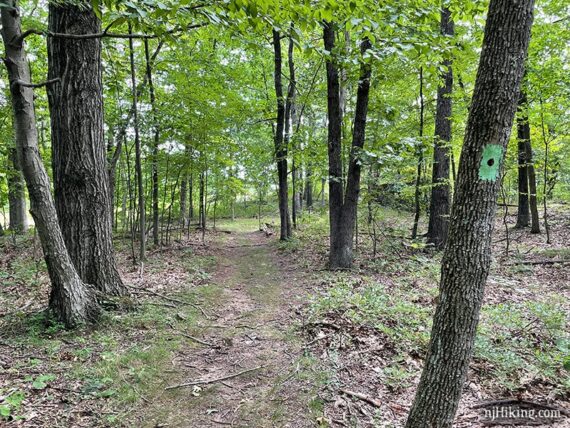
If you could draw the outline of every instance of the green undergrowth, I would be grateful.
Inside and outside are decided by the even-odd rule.
[[[536,385],[552,385],[556,393],[562,395],[570,393],[570,339],[568,335],[568,316],[564,310],[562,298],[549,297],[547,301],[533,301],[522,303],[487,304],[483,307],[476,341],[473,368],[477,371],[482,383],[512,392]],[[357,326],[362,325],[372,326],[385,340],[384,344],[393,349],[392,363],[383,371],[389,382],[399,383],[414,374],[406,370],[405,360],[407,355],[424,355],[427,350],[437,288],[419,288],[407,285],[411,282],[401,279],[396,286],[388,287],[369,277],[352,278],[349,274],[329,275],[326,281],[326,291],[313,297],[310,307],[310,321],[317,321],[327,317],[334,319],[340,316]]]
[[[0,320],[0,343],[14,353],[13,365],[0,376],[0,423],[24,418],[32,412],[39,394],[50,392],[46,399],[57,404],[60,400],[58,391],[73,391],[74,400],[94,400],[109,411],[93,416],[105,425],[120,425],[125,423],[133,409],[162,395],[165,387],[173,382],[172,359],[181,346],[197,346],[180,333],[198,335],[200,330],[198,323],[203,317],[198,305],[206,311],[220,303],[221,287],[208,283],[209,271],[217,264],[214,257],[188,255],[178,258],[180,266],[190,273],[191,288],[177,293],[161,292],[176,300],[192,303],[187,305],[152,296],[145,296],[131,309],[105,312],[97,325],[66,331],[61,324],[48,320],[43,313],[15,313]],[[10,271],[10,279],[15,283],[28,282],[28,291],[38,286],[29,280],[35,276],[32,257],[18,256]],[[145,268],[147,272],[160,271],[160,262],[151,257]]]
[[[371,326],[393,352],[387,366],[383,368],[383,381],[397,385],[420,373],[418,368],[406,363],[410,356],[424,356],[427,349],[433,314],[437,300],[441,255],[426,249],[407,238],[397,239],[393,237],[406,235],[405,227],[393,222],[385,233],[394,238],[381,240],[377,245],[378,257],[371,257],[371,243],[365,235],[361,236],[355,267],[351,272],[319,272],[314,278],[321,283],[320,292],[313,295],[309,309],[310,321],[340,318],[347,319],[355,326]],[[559,396],[570,395],[570,342],[567,306],[563,296],[545,290],[539,283],[531,282],[526,288],[533,293],[530,301],[495,303],[502,300],[492,299],[482,307],[472,367],[479,382],[487,387],[511,393],[528,389],[545,387]],[[329,231],[327,218],[321,218],[299,231],[299,252],[326,252],[327,248],[322,249],[314,243]],[[542,257],[567,257],[568,249],[543,250]],[[501,292],[501,287],[509,287],[500,280],[487,288],[487,294]],[[378,210],[378,219],[394,218],[395,213]]]

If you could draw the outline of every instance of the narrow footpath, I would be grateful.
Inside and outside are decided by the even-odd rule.
[[[313,426],[314,420],[308,413],[314,389],[304,374],[306,362],[303,354],[302,341],[294,327],[296,322],[296,310],[306,297],[298,278],[279,263],[279,256],[274,239],[267,239],[261,232],[235,232],[219,238],[210,245],[217,264],[210,283],[218,290],[216,301],[207,312],[208,318],[202,319],[187,346],[180,350],[172,362],[175,382],[158,400],[148,403],[148,408],[140,412],[139,425],[150,427],[304,427]]]

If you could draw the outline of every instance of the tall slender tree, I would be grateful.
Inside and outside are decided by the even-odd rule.
[[[340,75],[337,62],[334,57],[336,32],[334,22],[324,22],[323,29],[324,48],[329,54],[326,60],[327,89],[328,101],[328,148],[329,170],[329,203],[330,237],[329,268],[334,269],[344,269],[352,267],[353,259],[353,242],[357,207],[360,189],[361,164],[359,156],[364,145],[369,96],[371,72],[371,64],[363,58],[361,63],[353,128],[352,145],[350,153],[346,184],[346,189],[343,184],[342,151],[341,139],[342,135],[342,116],[340,88]],[[361,51],[363,55],[371,46],[370,42],[366,37],[361,43]]]
[[[5,50],[5,62],[8,72],[11,99],[14,115],[14,123],[17,151],[30,198],[30,209],[42,246],[43,252],[52,286],[49,301],[49,308],[55,317],[69,327],[97,320],[100,311],[95,290],[83,282],[76,270],[67,250],[59,224],[48,175],[45,169],[39,152],[34,103],[34,96],[30,79],[30,71],[24,48],[24,42],[22,37],[19,6],[17,0],[5,0],[0,7],[3,39]]]
[[[450,144],[452,135],[451,128],[453,74],[451,58],[447,58],[443,63],[442,82],[438,88],[437,97],[432,178],[432,185],[427,239],[429,243],[433,243],[440,250],[444,245],[447,238],[450,206],[450,186],[449,182],[450,164]],[[450,10],[444,6],[441,12],[440,30],[443,35],[454,36],[454,25]]]
[[[434,318],[429,348],[419,386],[406,424],[406,428],[443,428],[452,427],[471,358],[483,293],[491,262],[491,239],[495,218],[502,166],[515,114],[528,46],[533,15],[533,0],[490,0],[480,61],[471,106],[469,113],[457,180],[448,238],[442,262],[439,301]]]
[[[517,121],[517,138],[518,160],[518,192],[517,227],[525,227],[529,225],[529,219],[531,226],[531,233],[540,233],[540,224],[538,210],[537,194],[536,175],[533,161],[533,157],[531,141],[531,132],[528,114],[528,107],[526,91],[523,85],[519,98]]]
[[[111,201],[107,169],[103,122],[103,98],[101,56],[101,40],[97,38],[83,40],[64,37],[48,37],[48,66],[50,79],[59,79],[58,83],[48,86],[48,97],[51,117],[52,161],[56,207],[64,239],[72,260],[81,278],[105,294],[119,296],[128,293],[117,270],[112,242]],[[49,2],[49,31],[53,33],[77,35],[99,33],[102,25],[88,2],[77,4]]]
[[[527,227],[530,222],[529,189],[528,174],[528,163],[526,147],[526,141],[530,139],[530,126],[528,122],[528,117],[524,114],[526,102],[526,93],[521,89],[517,110],[518,112],[516,120],[517,126],[517,143],[518,165],[518,196],[517,217],[516,228],[522,228]]]
[[[138,199],[139,241],[139,262],[143,263],[146,256],[146,210],[142,168],[142,155],[139,125],[138,102],[138,97],[135,66],[134,53],[134,47],[133,38],[129,38],[129,54],[131,78],[132,107],[133,115],[133,122],[135,142],[135,168]],[[129,33],[132,33],[131,25],[129,23]]]
[[[159,246],[159,189],[158,166],[158,156],[160,140],[160,129],[156,105],[156,100],[152,69],[152,64],[149,49],[149,44],[148,39],[144,39],[144,44],[146,68],[146,79],[148,83],[151,106],[153,129],[152,160],[151,164],[152,172],[152,206],[153,242],[155,246]],[[183,180],[184,189],[185,191],[185,183]]]
[[[285,102],[283,93],[282,74],[282,60],[281,37],[280,32],[274,29],[272,34],[273,36],[274,60],[274,82],[277,101],[277,121],[275,129],[275,155],[277,164],[278,176],[278,194],[280,217],[280,240],[287,240],[292,236],[291,227],[291,219],[289,214],[288,199],[288,173],[287,150],[286,142],[284,137],[286,116],[285,107]]]

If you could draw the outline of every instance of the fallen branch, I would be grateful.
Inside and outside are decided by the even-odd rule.
[[[145,288],[140,288],[127,285],[127,287],[140,293],[145,293],[159,297],[165,300],[183,305],[187,305],[193,307],[201,312],[206,319],[208,316],[204,309],[200,306],[191,302],[185,301],[167,296],[149,289]],[[171,307],[176,307],[172,305]]]
[[[304,344],[304,348],[306,348],[311,345],[319,341],[327,338],[331,336],[329,335],[325,335],[316,338]]]
[[[264,368],[266,366],[259,366],[253,368],[218,378],[202,380],[195,381],[166,387],[165,390],[169,390],[198,385],[210,384],[219,382],[231,379],[253,372]]]
[[[562,264],[566,264],[570,263],[570,260],[521,260],[523,261],[518,261],[510,263],[505,264],[506,266],[523,265],[550,265],[559,263]]]
[[[362,400],[375,407],[381,407],[381,403],[378,401],[364,394],[352,391],[345,389],[340,389],[340,393],[341,392],[349,396]]]
[[[185,333],[179,332],[179,334],[200,344],[210,347],[215,348],[219,348],[219,346],[215,344],[208,342],[187,334]]]

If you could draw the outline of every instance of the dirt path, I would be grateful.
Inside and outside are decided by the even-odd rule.
[[[212,254],[217,258],[217,266],[211,281],[217,290],[216,303],[208,312],[216,314],[200,321],[200,327],[190,333],[206,344],[191,341],[173,360],[173,384],[217,379],[252,370],[229,379],[208,384],[186,386],[166,391],[157,402],[150,403],[140,420],[141,426],[196,427],[226,426],[243,427],[300,427],[313,426],[308,407],[313,389],[306,380],[300,380],[303,366],[302,342],[294,329],[296,307],[301,306],[303,293],[298,281],[287,281],[287,274],[279,264],[274,240],[270,240],[258,232],[250,233],[239,232],[228,235],[223,243],[217,242],[212,245]]]

